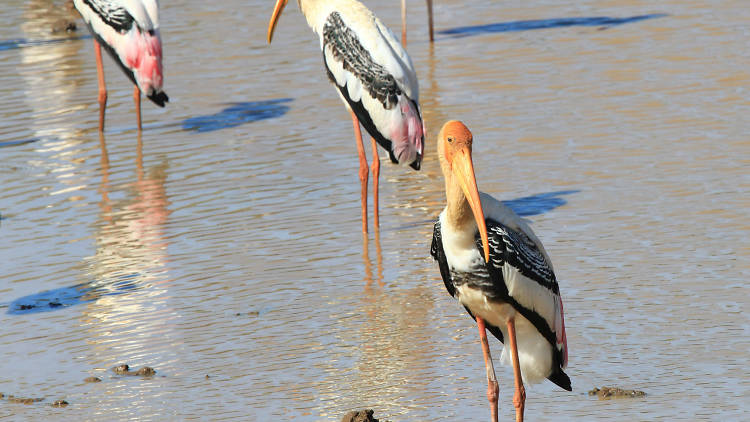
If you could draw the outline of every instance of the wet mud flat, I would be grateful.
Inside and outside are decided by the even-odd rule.
[[[111,368],[112,373],[121,376],[127,376],[140,377],[146,379],[151,378],[156,375],[156,370],[147,366],[142,367],[136,370],[131,370],[129,364],[121,364]],[[10,403],[28,405],[44,402],[47,398],[43,397],[19,396],[11,394],[6,394],[0,391],[0,400],[4,400]],[[48,404],[53,407],[67,407],[70,403],[64,399],[58,399]],[[84,383],[99,383],[103,381],[101,377],[91,376],[83,379]]]

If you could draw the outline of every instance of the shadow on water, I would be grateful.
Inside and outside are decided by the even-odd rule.
[[[0,141],[0,148],[5,147],[9,147],[14,146],[23,145],[39,141],[42,138],[31,138],[29,139],[20,140],[8,141]]]
[[[40,46],[48,45],[81,40],[90,39],[94,38],[90,35],[82,35],[80,36],[76,36],[43,40],[29,40],[20,38],[0,41],[0,51],[9,50],[27,47]]]
[[[657,13],[620,18],[608,17],[580,17],[531,20],[504,22],[482,25],[458,27],[437,31],[438,34],[447,35],[451,38],[457,38],[477,35],[491,33],[514,32],[574,26],[599,26],[605,29],[614,26],[651,19],[665,17],[669,15],[662,13]]]
[[[188,131],[203,132],[207,132],[239,126],[243,124],[281,116],[287,113],[290,108],[285,104],[294,100],[291,98],[280,98],[271,100],[247,102],[228,103],[230,106],[214,114],[188,118],[182,122],[182,129]]]
[[[114,276],[112,280],[107,280],[91,283],[83,283],[76,285],[37,293],[16,299],[8,305],[8,314],[15,315],[52,311],[96,300],[103,296],[118,295],[128,293],[138,288],[136,282],[140,275],[134,273]]]
[[[509,200],[502,201],[502,203],[510,208],[517,214],[522,217],[533,216],[543,214],[568,203],[561,196],[573,194],[580,192],[579,190],[565,190],[538,194],[530,196]]]

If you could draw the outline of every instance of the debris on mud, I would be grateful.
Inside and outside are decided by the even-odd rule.
[[[145,366],[136,371],[131,371],[129,365],[123,364],[112,368],[112,371],[119,375],[139,376],[144,377],[150,377],[155,376],[156,372],[152,367]]]
[[[604,387],[600,388],[594,388],[588,392],[589,396],[596,396],[600,399],[632,398],[645,397],[646,393],[642,391],[638,390],[627,389],[623,389],[615,387]]]
[[[93,376],[92,376],[84,379],[84,382],[91,383],[101,382],[102,381],[100,378]]]
[[[66,407],[70,404],[67,401],[63,400],[57,400],[51,405],[54,407]]]

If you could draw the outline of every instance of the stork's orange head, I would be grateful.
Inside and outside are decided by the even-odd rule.
[[[489,254],[487,230],[476,181],[472,158],[472,150],[473,136],[470,130],[460,121],[452,120],[444,124],[438,136],[438,151],[442,169],[447,180],[454,181],[451,183],[458,183],[473,213],[483,244],[485,259],[489,263]],[[460,194],[458,198],[447,197],[448,201],[461,201]]]

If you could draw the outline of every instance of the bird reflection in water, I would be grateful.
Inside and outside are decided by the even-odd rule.
[[[383,280],[383,266],[382,251],[380,241],[380,232],[378,227],[375,227],[374,234],[375,234],[374,239],[376,255],[375,261],[376,259],[377,273],[374,279],[373,277],[372,262],[369,256],[369,242],[367,237],[363,237],[362,243],[363,251],[363,260],[365,272],[364,283],[365,281],[365,289],[369,290],[375,280],[379,286],[383,287],[385,284]]]
[[[89,277],[94,280],[90,300],[81,315],[81,322],[89,332],[89,342],[92,346],[89,359],[92,364],[105,368],[117,362],[140,360],[140,364],[163,366],[163,360],[174,361],[179,351],[173,343],[175,336],[171,336],[177,314],[169,303],[168,242],[164,229],[171,212],[165,188],[167,166],[165,162],[144,171],[143,143],[140,131],[137,132],[136,180],[122,184],[117,183],[118,173],[111,168],[107,146],[103,133],[99,132],[101,155],[100,211],[96,227],[96,252],[88,261]],[[128,279],[126,295],[117,280]],[[143,361],[144,356],[158,355],[160,361]]]
[[[106,142],[102,133],[99,134],[101,152],[100,219],[96,236],[97,249],[91,266],[96,279],[111,279],[113,275],[129,274],[134,278],[140,280],[141,287],[164,271],[167,259],[166,251],[167,245],[163,228],[171,211],[167,208],[168,202],[164,186],[166,178],[166,164],[158,165],[146,174],[143,167],[143,145],[141,133],[137,134],[136,181],[127,185],[134,194],[130,199],[113,201],[110,197],[110,165]]]

